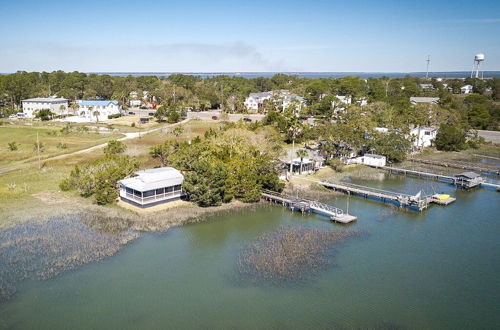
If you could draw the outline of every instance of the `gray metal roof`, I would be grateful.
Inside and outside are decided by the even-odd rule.
[[[410,97],[410,102],[415,103],[432,103],[437,104],[439,101],[439,97]]]
[[[461,176],[466,177],[470,179],[474,179],[475,178],[480,177],[480,175],[474,172],[470,172],[471,171],[467,172],[463,172],[455,175],[455,177],[457,177]]]
[[[163,167],[159,168],[148,169],[144,170],[135,172],[137,176],[125,179],[119,181],[117,182],[127,187],[139,191],[145,191],[167,187],[178,185],[182,184],[184,177],[181,172],[174,168],[170,167]]]
[[[59,103],[61,102],[68,101],[67,99],[63,98],[30,98],[32,99],[26,99],[21,101],[24,102],[29,102],[46,103]]]

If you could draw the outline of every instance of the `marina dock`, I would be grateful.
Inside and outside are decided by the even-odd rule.
[[[297,210],[303,213],[308,212],[314,212],[319,214],[328,216],[332,221],[346,224],[357,220],[357,217],[349,214],[345,212],[341,209],[315,200],[311,200],[267,190],[262,190],[262,198],[268,201],[280,204],[294,211]]]

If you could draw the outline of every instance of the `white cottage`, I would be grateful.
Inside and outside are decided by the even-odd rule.
[[[47,109],[54,113],[58,115],[62,115],[67,114],[68,108],[68,100],[63,98],[34,98],[22,100],[22,107],[25,118],[34,118],[38,111]]]
[[[120,198],[121,200],[140,207],[148,207],[162,203],[164,203],[179,199],[184,195],[182,188],[184,177],[177,169],[170,167],[162,167],[160,168],[148,169],[136,172],[134,177],[129,178],[118,181]]]
[[[468,85],[464,85],[464,86],[460,88],[461,93],[464,94],[468,94],[473,92],[473,86],[469,84]]]

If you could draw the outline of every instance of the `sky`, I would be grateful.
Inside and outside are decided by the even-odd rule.
[[[32,71],[135,72],[406,72],[426,71],[426,56],[430,55],[430,71],[471,71],[474,53],[485,52],[484,70],[500,70],[500,1],[424,0],[404,1],[345,1],[293,0],[283,1],[163,0],[99,0],[40,0],[36,1],[16,0],[0,0],[0,72]]]

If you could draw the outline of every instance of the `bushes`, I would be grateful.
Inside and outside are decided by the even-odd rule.
[[[122,153],[127,149],[127,147],[123,142],[116,140],[110,140],[107,145],[103,150],[106,155],[113,155],[117,154]]]
[[[115,119],[121,117],[121,114],[119,113],[116,114],[108,115],[108,119]]]
[[[13,142],[8,143],[8,149],[11,151],[16,151],[18,150],[18,146],[17,142],[13,141]]]
[[[460,128],[453,125],[442,124],[439,129],[435,142],[436,147],[438,150],[449,151],[458,151],[466,149],[466,135],[465,131]]]
[[[118,181],[130,175],[138,169],[139,164],[136,159],[125,156],[118,156],[109,154],[104,157],[96,160],[81,167],[77,166],[71,171],[70,175],[59,184],[60,189],[64,191],[76,189],[82,197],[89,197],[93,196],[96,202],[102,205],[114,202],[118,196],[116,185]]]

